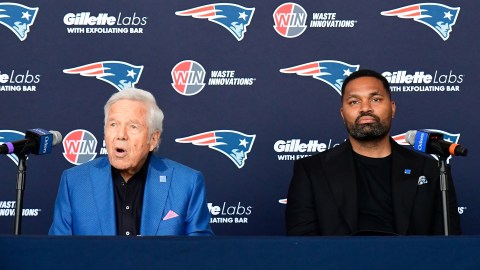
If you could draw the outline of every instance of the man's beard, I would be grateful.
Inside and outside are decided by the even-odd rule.
[[[357,117],[354,123],[352,124],[346,122],[346,127],[348,132],[350,136],[360,141],[374,141],[385,137],[389,133],[390,125],[382,123],[379,117],[373,114],[369,113],[364,113]],[[375,119],[375,123],[357,124],[362,116],[369,116]]]

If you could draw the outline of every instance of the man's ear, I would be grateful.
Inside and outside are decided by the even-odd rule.
[[[396,110],[396,105],[394,101],[391,101],[392,113],[392,120],[395,116]]]
[[[157,130],[151,135],[149,143],[150,144],[149,149],[151,151],[153,151],[157,146],[159,142],[160,136],[160,132]]]

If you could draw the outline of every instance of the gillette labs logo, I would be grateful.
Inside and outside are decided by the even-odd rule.
[[[292,139],[288,140],[279,140],[275,142],[273,148],[276,153],[278,153],[277,157],[279,161],[297,160],[301,158],[310,156],[314,154],[322,152],[338,146],[342,142],[334,143],[332,139],[327,142],[320,142],[317,140],[310,140],[307,142],[302,142],[301,139]]]
[[[387,79],[391,86],[390,88],[392,92],[460,92],[462,82],[463,84],[465,75],[456,73],[451,70],[447,72],[436,71],[432,73],[428,73],[424,71],[418,71],[410,72],[406,70],[400,70],[398,71],[386,71],[381,74]]]
[[[210,224],[218,223],[244,223],[244,224],[248,223],[248,218],[252,213],[252,206],[244,206],[240,201],[236,204],[232,205],[225,202],[221,203],[223,204],[218,204],[208,203],[207,206],[209,211],[211,215]]]
[[[67,27],[67,32],[70,34],[144,34],[144,28],[147,24],[147,17],[138,16],[136,12],[127,14],[123,14],[120,12],[116,15],[111,15],[107,13],[99,13],[97,16],[89,12],[82,12],[78,13],[67,13],[62,20]]]
[[[14,70],[7,71],[6,73],[0,69],[0,92],[33,92],[37,91],[37,86],[40,82],[41,75],[33,73],[29,70],[21,72]]]

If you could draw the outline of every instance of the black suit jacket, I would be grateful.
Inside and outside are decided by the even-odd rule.
[[[286,212],[286,227],[288,235],[351,235],[357,232],[358,211],[357,194],[357,184],[353,156],[353,152],[350,142],[346,142],[334,148],[316,155],[295,161],[293,177],[288,192]],[[442,199],[439,183],[439,172],[438,163],[435,159],[404,148],[391,139],[392,149],[392,196],[396,233],[402,235],[423,235],[444,234]],[[450,173],[448,168],[449,207],[450,221],[449,234],[461,234],[460,221],[454,187]],[[426,176],[427,183],[419,185],[419,176]]]

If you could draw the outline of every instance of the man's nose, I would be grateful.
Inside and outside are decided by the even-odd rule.
[[[370,102],[368,101],[363,101],[361,104],[361,108],[360,106],[361,112],[372,112],[373,110]]]
[[[117,131],[117,132],[116,136],[118,140],[125,140],[127,139],[127,135],[126,128],[124,127],[120,127]]]

